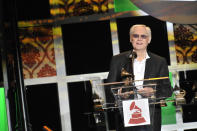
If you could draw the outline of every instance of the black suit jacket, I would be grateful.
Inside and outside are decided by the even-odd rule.
[[[130,57],[131,51],[127,51],[117,55],[113,56],[111,61],[109,74],[108,75],[107,82],[118,82],[122,80],[121,75],[121,71],[123,67],[127,72],[131,73],[132,71],[131,66],[131,62]],[[149,57],[151,57],[146,60],[145,70],[144,79],[162,77],[167,77],[169,76],[169,72],[168,67],[166,60],[162,57],[150,52],[148,52]],[[168,80],[154,81],[155,82],[160,85],[164,84],[165,86],[158,86],[157,89],[157,93],[156,93],[158,97],[170,97],[172,94],[172,90],[171,88],[169,78]],[[144,84],[148,84],[150,82],[154,82],[152,81],[144,81]],[[167,84],[169,86],[166,86]],[[110,89],[109,92],[110,94]]]
[[[130,57],[131,51],[127,51],[117,55],[113,56],[111,61],[109,74],[108,75],[107,82],[117,82],[122,80],[121,75],[121,71],[123,67],[127,72],[131,73],[132,72],[131,65],[131,59]],[[168,67],[166,60],[162,57],[150,52],[148,52],[149,57],[151,57],[146,60],[145,70],[144,79],[150,78],[163,77],[167,77],[169,76],[169,72]],[[159,97],[170,97],[172,94],[172,89],[170,85],[171,85],[169,79],[166,80],[158,81],[157,80],[157,84],[163,86],[157,86],[156,96]],[[161,110],[159,105],[157,105],[155,111],[156,112],[154,118],[154,125],[158,125],[155,128],[156,131],[159,131],[161,127]],[[114,98],[110,88],[106,88],[106,98],[107,102],[111,103],[114,102]],[[144,84],[148,84],[150,82],[154,82],[152,81],[144,81]]]

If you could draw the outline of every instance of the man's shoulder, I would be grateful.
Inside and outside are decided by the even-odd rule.
[[[131,53],[131,51],[124,51],[126,52],[122,52],[118,54],[113,56],[115,58],[129,58],[129,57]]]
[[[149,57],[153,60],[161,60],[161,61],[165,60],[165,58],[154,53],[150,52],[148,52]]]

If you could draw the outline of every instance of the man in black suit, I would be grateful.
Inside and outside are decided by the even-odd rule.
[[[115,82],[122,81],[121,73],[122,69],[123,69],[134,76],[134,80],[148,79],[149,78],[168,77],[169,75],[168,66],[166,60],[162,57],[148,51],[147,52],[147,47],[151,40],[151,29],[145,25],[133,25],[130,29],[130,42],[132,43],[133,49],[132,51],[127,51],[112,57],[109,74],[108,75],[107,82]],[[152,129],[150,126],[140,126],[134,127],[124,128],[122,118],[117,115],[119,118],[118,122],[116,122],[117,127],[117,131],[160,131],[161,129],[161,109],[160,105],[155,105],[153,125]],[[164,84],[168,86],[159,86],[157,87],[156,96],[159,97],[170,97],[172,94],[172,92],[169,79],[163,81],[159,85]],[[110,94],[111,91],[108,89],[106,93],[107,93],[107,102],[114,102],[114,98]],[[138,92],[149,92],[153,91],[153,88],[145,87],[144,88],[140,88],[139,87]],[[139,85],[148,84],[148,81],[142,81],[138,83],[135,83]],[[137,54],[137,57],[133,59],[133,63],[131,59],[134,52]]]

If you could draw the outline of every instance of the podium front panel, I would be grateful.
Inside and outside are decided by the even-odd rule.
[[[169,97],[162,94],[163,95],[158,95],[157,92],[157,87],[160,86],[169,86],[167,85],[160,85],[156,82],[155,81],[145,82],[143,82],[148,84],[141,85],[129,84],[124,82],[120,82],[104,83],[104,80],[103,80],[99,78],[93,78],[91,81],[93,93],[95,95],[96,93],[96,99],[92,99],[96,105],[95,107],[99,107],[101,108],[96,108],[94,109],[99,109],[106,113],[113,112],[115,116],[118,112],[119,113],[121,118],[120,118],[123,122],[125,128],[135,128],[144,127],[147,129],[152,130],[154,122],[155,112],[157,112],[159,106],[159,110],[160,108],[160,101],[165,99]],[[126,114],[128,114],[125,118],[124,111],[123,107],[124,109],[123,103],[128,103],[127,107],[128,111]],[[148,109],[141,106],[144,101],[147,101]],[[107,118],[106,120],[108,124],[115,120],[114,119],[114,118],[111,119]],[[144,91],[139,91],[139,89],[146,89],[144,88],[148,88],[152,90],[148,90]],[[148,112],[149,117],[147,120],[147,113]],[[128,122],[132,123],[129,126]]]

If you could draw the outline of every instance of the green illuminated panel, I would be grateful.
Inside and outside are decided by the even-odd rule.
[[[139,10],[139,8],[134,5],[130,0],[114,0],[114,5],[115,9],[114,7],[115,11],[115,12],[119,12],[130,11]]]
[[[162,107],[162,115],[161,113],[162,117],[162,125],[175,124],[176,124],[176,108],[173,104],[173,102],[169,102],[165,103],[168,105],[166,107]],[[169,74],[170,82],[171,80],[171,84],[173,87],[172,75],[171,71]],[[169,98],[165,100],[173,100],[174,98],[174,94]]]
[[[8,131],[8,123],[7,119],[6,106],[5,99],[4,88],[0,88],[0,131]]]

